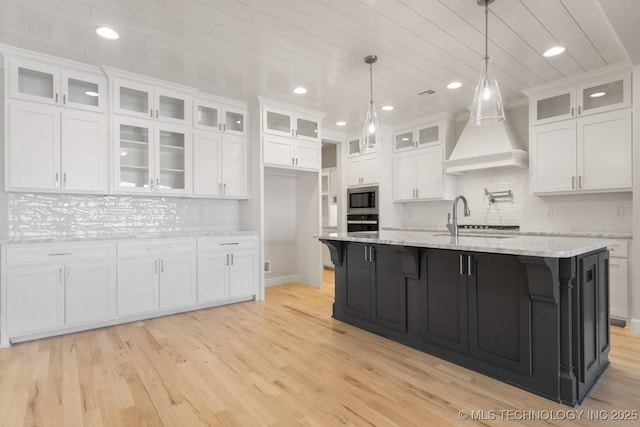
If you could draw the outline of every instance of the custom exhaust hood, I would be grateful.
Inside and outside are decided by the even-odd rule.
[[[528,168],[528,153],[522,149],[514,137],[508,125],[508,119],[494,125],[486,126],[472,126],[467,123],[460,136],[448,160],[444,161],[446,173],[457,174],[473,170],[511,166],[524,168]]]

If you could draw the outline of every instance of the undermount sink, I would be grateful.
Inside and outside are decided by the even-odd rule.
[[[500,239],[512,238],[515,236],[509,235],[488,235],[477,233],[479,234],[471,233],[459,233],[459,237],[475,237],[479,238]],[[439,234],[435,234],[435,236],[446,236],[450,237],[452,235],[449,233],[437,233]]]

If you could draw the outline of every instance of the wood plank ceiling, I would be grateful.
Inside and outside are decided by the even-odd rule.
[[[484,10],[473,0],[0,0],[0,43],[96,65],[106,65],[195,87],[211,93],[251,102],[260,95],[327,112],[324,128],[338,131],[359,132],[369,95],[368,67],[363,61],[364,56],[375,53],[380,59],[374,66],[374,98],[378,107],[388,104],[395,106],[395,111],[378,113],[383,125],[395,127],[445,111],[457,114],[464,112],[471,101],[484,51]],[[614,64],[629,61],[629,57],[597,0],[497,0],[490,6],[489,27],[489,49],[506,105],[522,98],[521,89]],[[118,41],[102,40],[95,35],[94,28],[101,25],[111,26],[122,35]],[[548,48],[558,44],[566,47],[566,53],[546,60],[541,54]],[[464,85],[455,91],[444,88],[451,80],[460,80]],[[291,90],[299,84],[308,88],[306,96],[294,95]],[[433,89],[436,94],[418,96],[425,89]],[[334,124],[339,120],[347,121],[347,127],[339,128]],[[635,14],[640,17],[640,6],[636,5]]]

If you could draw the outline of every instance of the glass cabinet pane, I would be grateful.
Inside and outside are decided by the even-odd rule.
[[[218,114],[218,109],[214,108],[207,107],[200,105],[198,106],[197,119],[199,125],[217,128],[219,123]]]
[[[150,184],[149,167],[149,128],[121,124],[120,129],[120,187],[125,188],[149,188]]]
[[[565,93],[544,99],[537,100],[536,120],[542,120],[559,116],[570,114],[571,108],[571,97],[570,93]]]
[[[582,107],[584,111],[588,111],[592,109],[606,107],[612,105],[619,104],[624,102],[624,82],[623,79],[595,86],[584,88],[582,92],[582,97],[583,103]]]
[[[185,101],[182,99],[161,95],[159,97],[159,116],[162,117],[175,119],[180,120],[185,120]]]
[[[411,147],[413,146],[413,132],[410,131],[402,134],[396,135],[395,140],[395,150]]]
[[[185,134],[181,133],[161,130],[159,133],[160,142],[159,149],[160,162],[159,179],[159,191],[175,189],[185,189]]]
[[[360,150],[359,145],[359,139],[349,140],[349,155],[355,154],[359,154]]]
[[[418,130],[418,144],[420,145],[438,142],[439,140],[439,125],[435,125],[425,128]]]
[[[147,92],[121,86],[120,89],[120,108],[126,110],[138,112],[148,114],[150,110],[149,101],[149,96]]]
[[[84,81],[71,78],[67,78],[68,90],[68,102],[90,106],[99,107],[99,86],[97,83]]]
[[[267,111],[267,116],[266,125],[268,129],[281,132],[289,133],[291,130],[291,116],[286,114],[282,114],[271,111]]]
[[[297,127],[296,133],[300,136],[304,136],[312,138],[318,138],[318,122],[304,119],[298,117],[296,121]]]
[[[226,129],[229,130],[239,132],[244,132],[244,114],[228,111],[227,110],[225,114],[226,120]]]
[[[54,74],[42,72],[22,67],[18,67],[18,93],[50,99],[54,99]]]

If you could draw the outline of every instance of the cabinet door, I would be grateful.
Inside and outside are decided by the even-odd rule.
[[[377,153],[373,153],[362,156],[362,176],[364,184],[377,184],[379,181],[379,157]]]
[[[160,260],[160,308],[168,308],[192,304],[197,301],[197,277],[196,254],[182,254],[178,255],[163,256]]]
[[[443,157],[442,146],[436,146],[417,150],[415,154],[416,164],[415,168],[416,176],[416,185],[417,191],[416,198],[421,199],[436,199],[444,197],[444,174],[442,162]]]
[[[263,136],[263,161],[265,165],[288,166],[294,166],[295,161],[294,156],[293,143],[293,139],[289,138],[281,138],[270,136]]]
[[[375,266],[375,276],[372,309],[372,321],[378,324],[397,331],[403,332],[407,332],[407,285],[402,266],[402,261],[395,247],[384,245],[375,245],[371,251],[371,257]]]
[[[175,126],[163,124],[158,124],[155,128],[155,137],[156,145],[155,156],[156,174],[155,191],[159,193],[168,194],[187,194],[192,191],[191,154],[191,133],[187,128],[180,126]]]
[[[225,106],[224,109],[223,131],[228,134],[230,134],[242,136],[246,136],[247,132],[247,125],[246,120],[247,114],[247,110],[242,108],[236,107]]]
[[[221,152],[222,154],[221,168],[222,178],[222,192],[224,196],[231,197],[247,197],[247,142],[246,138],[228,135],[223,136]]]
[[[596,79],[577,87],[577,93],[579,109],[579,115],[597,114],[611,110],[630,107],[631,105],[631,72],[622,72],[614,75],[610,75]]]
[[[578,163],[579,189],[586,190],[632,189],[632,123],[630,110],[621,110],[582,118],[577,121],[578,129]]]
[[[361,154],[360,151],[360,140],[358,139],[353,139],[348,141],[348,155],[351,156],[357,156]]]
[[[190,95],[177,91],[156,88],[154,91],[154,103],[155,109],[154,114],[154,118],[161,121],[184,125],[186,124],[191,125],[191,110],[192,99]]]
[[[416,187],[416,163],[414,151],[407,152],[394,155],[393,160],[393,193],[394,201],[399,201],[412,200],[416,197],[415,193]]]
[[[299,168],[318,170],[319,171],[321,167],[321,146],[319,143],[315,142],[295,141],[295,166]]]
[[[7,190],[41,189],[46,190],[60,189],[60,107],[20,101],[11,101],[9,105],[9,137],[6,164]]]
[[[115,260],[101,260],[92,262],[74,263],[67,265],[65,269],[66,289],[65,295],[66,307],[66,324],[69,325],[107,319],[116,317],[116,271]]]
[[[346,258],[345,265],[347,269],[346,276],[346,285],[341,298],[344,303],[345,313],[350,315],[368,320],[371,320],[371,299],[373,283],[372,282],[372,262],[365,260],[368,249],[368,245],[356,243],[349,243],[346,247]]]
[[[64,314],[64,267],[60,264],[19,268],[12,268],[7,271],[7,330],[9,335],[35,331],[63,326],[65,321]]]
[[[138,259],[135,258],[131,259],[122,259],[118,260],[117,300],[118,316],[141,313],[158,310],[159,306],[158,278],[159,270],[159,260],[148,258]]]
[[[59,92],[60,82],[60,73],[58,68],[56,67],[34,61],[14,59],[10,59],[10,91],[11,97],[49,104],[59,104],[61,96]]]
[[[134,82],[130,82],[115,80],[113,87],[114,107],[114,112],[118,114],[124,114],[141,118],[155,118],[156,114],[153,103],[154,91],[152,86],[141,84]]]
[[[202,302],[213,301],[229,297],[230,291],[229,286],[228,271],[229,255],[227,251],[221,252],[207,253],[198,255],[197,278],[197,288],[198,302]]]
[[[469,353],[478,358],[530,376],[532,371],[531,324],[531,305],[526,270],[519,260],[517,256],[507,255],[474,253],[465,256],[466,271],[468,279],[469,335]]]
[[[321,141],[320,130],[320,123],[318,119],[314,117],[298,113],[299,114],[295,114],[295,138],[311,141],[319,142]]]
[[[442,126],[440,122],[435,124],[427,125],[419,128],[416,132],[417,134],[417,148],[429,146],[436,144],[442,144]]]
[[[347,185],[351,186],[362,185],[362,160],[361,156],[356,156],[348,159],[347,170]]]
[[[577,188],[577,169],[576,165],[577,153],[576,126],[574,121],[565,121],[531,128],[530,149],[531,158],[530,171],[531,177],[530,184],[532,193],[547,193],[573,191]]]
[[[221,143],[222,136],[218,133],[206,132],[196,132],[194,136],[193,153],[193,190],[195,195],[210,196],[217,196],[222,194],[222,184],[220,168],[221,161],[220,157]]]
[[[61,187],[65,190],[73,190],[106,194],[108,190],[108,133],[105,114],[86,112],[69,109],[63,109],[62,114],[62,133],[61,156],[62,183]]]
[[[616,317],[626,319],[628,319],[628,306],[629,302],[628,283],[628,262],[626,259],[610,258],[609,264],[610,295],[610,315]]]
[[[63,70],[61,76],[62,104],[66,106],[99,112],[106,112],[107,102],[107,79],[102,76],[68,70]]]
[[[258,267],[259,263],[258,258],[258,252],[254,250],[247,250],[245,251],[235,251],[230,253],[229,268],[229,296],[234,297],[256,295],[258,291]]]
[[[127,192],[141,192],[150,193],[155,187],[153,164],[153,139],[154,129],[150,121],[142,120],[128,119],[120,117],[114,117],[114,148],[115,188],[120,191]]]
[[[292,113],[286,110],[274,108],[267,108],[263,108],[262,127],[263,134],[264,133],[281,136],[294,137],[294,118]]]
[[[194,100],[194,127],[200,129],[210,131],[222,131],[222,109],[220,104],[199,100]]]
[[[568,88],[564,88],[545,93],[533,98],[530,104],[530,126],[543,124],[571,118],[577,115],[576,108],[575,89],[572,87]]]
[[[415,146],[414,134],[413,129],[405,132],[399,133],[394,136],[394,148],[395,152],[400,151],[412,150]]]
[[[462,259],[462,254],[455,251],[428,249],[421,262],[426,264],[426,274],[420,282],[421,306],[425,308],[422,312],[424,316],[421,320],[421,335],[424,340],[463,353],[468,352],[467,280],[462,267],[464,263]]]

